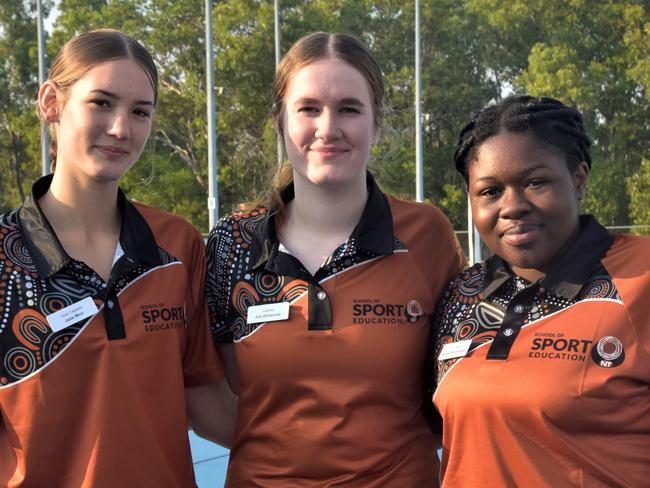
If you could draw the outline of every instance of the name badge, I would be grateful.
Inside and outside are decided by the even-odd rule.
[[[274,321],[286,320],[289,316],[289,309],[290,305],[289,302],[279,302],[279,303],[250,306],[247,311],[247,323],[251,324]]]
[[[450,359],[462,357],[466,356],[472,343],[471,339],[467,339],[469,340],[464,340],[445,344],[442,349],[438,357],[438,361],[442,361]]]
[[[93,297],[86,297],[80,301],[66,307],[46,316],[48,323],[54,332],[57,332],[68,327],[97,313],[98,309],[92,298]]]

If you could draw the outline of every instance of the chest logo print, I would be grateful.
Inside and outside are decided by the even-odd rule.
[[[402,304],[391,304],[385,303],[377,299],[353,299],[353,323],[362,325],[367,324],[404,324],[416,322],[424,313],[422,306],[417,300],[410,300],[406,305]]]
[[[591,356],[594,362],[599,366],[606,368],[612,368],[621,365],[625,358],[625,351],[621,340],[613,336],[605,336],[598,341],[592,349]]]
[[[157,304],[141,305],[141,314],[145,332],[154,332],[185,328],[185,312],[183,306],[169,306],[163,303]]]

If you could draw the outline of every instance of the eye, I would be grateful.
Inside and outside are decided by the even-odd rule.
[[[105,108],[110,107],[110,103],[109,100],[103,99],[94,99],[90,101],[90,103],[96,106],[101,108]]]
[[[313,114],[318,113],[318,108],[314,106],[300,106],[297,111],[300,113]]]
[[[343,113],[356,114],[360,114],[361,112],[358,108],[350,106],[345,106],[340,109],[341,112]]]
[[[528,187],[536,188],[541,186],[545,184],[547,180],[540,178],[535,178],[528,181],[527,184]]]
[[[489,198],[493,198],[497,196],[501,193],[500,189],[496,187],[489,187],[481,189],[478,193],[478,196],[483,197]]]
[[[138,109],[140,108],[133,110],[133,113],[139,117],[143,118],[147,118],[151,117],[151,113],[143,109]]]

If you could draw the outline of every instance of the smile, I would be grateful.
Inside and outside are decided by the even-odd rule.
[[[347,151],[348,150],[340,147],[318,147],[316,148],[310,148],[310,151],[323,155],[335,154],[339,154]]]
[[[98,145],[94,147],[103,154],[109,157],[114,157],[112,158],[120,157],[124,155],[128,154],[128,151],[112,146]]]
[[[535,224],[521,224],[510,227],[503,232],[502,239],[508,244],[515,246],[522,246],[527,245],[535,241],[538,236],[542,226]]]

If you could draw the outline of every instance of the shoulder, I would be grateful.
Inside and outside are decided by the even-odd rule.
[[[426,224],[428,225],[435,224],[451,228],[451,224],[442,211],[433,205],[426,203],[421,203],[400,199],[386,193],[386,197],[390,206],[393,217],[396,222],[411,224]]]
[[[221,217],[210,232],[207,241],[207,246],[208,258],[214,260],[220,256],[226,256],[231,257],[250,250],[253,240],[253,234],[258,223],[267,217],[268,213],[267,209],[263,207],[244,212],[233,212]]]
[[[393,227],[395,236],[406,244],[410,251],[414,252],[418,259],[440,270],[444,269],[442,275],[444,280],[448,279],[465,266],[465,256],[449,220],[438,208],[430,204],[407,201],[386,195],[390,206],[393,220]],[[448,263],[449,269],[443,264]]]
[[[401,240],[408,241],[416,238],[421,241],[426,241],[434,239],[434,242],[445,242],[446,239],[439,240],[441,236],[453,239],[453,230],[450,222],[446,216],[436,207],[430,204],[408,201],[396,198],[390,195],[386,195],[391,211],[395,233]]]
[[[482,291],[487,287],[487,260],[476,264],[462,271],[450,280],[446,288],[446,292],[453,294],[461,294],[467,297],[474,297],[478,300]]]
[[[18,227],[18,214],[19,208],[15,208],[8,211],[4,213],[0,214],[0,229],[6,229],[3,234],[10,230],[16,230]]]
[[[268,213],[264,207],[260,207],[250,211],[244,212],[233,212],[221,217],[210,232],[208,238],[208,242],[226,238],[238,242],[251,243],[254,230],[258,222],[267,217]]]
[[[187,262],[190,267],[192,262],[204,255],[205,249],[203,237],[198,230],[183,217],[160,209],[148,206],[138,202],[129,201],[144,219],[149,228],[158,247],[183,262]]]
[[[612,277],[623,276],[646,276],[646,280],[650,275],[650,237],[625,234],[616,234],[610,248],[603,259],[603,263]]]
[[[145,219],[151,228],[155,235],[160,232],[170,228],[176,232],[185,232],[193,234],[199,234],[198,230],[183,217],[179,215],[157,208],[151,207],[136,201],[129,201]]]

